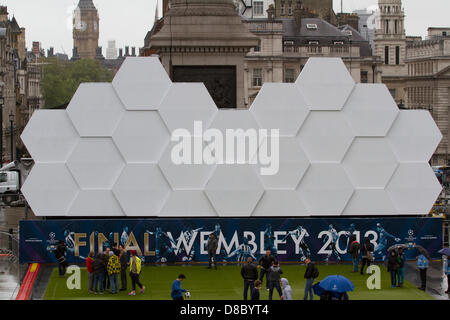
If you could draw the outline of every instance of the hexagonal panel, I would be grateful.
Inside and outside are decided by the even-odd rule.
[[[158,216],[162,207],[168,198],[171,191],[169,186],[158,166],[154,164],[129,164],[123,171],[113,189],[114,194],[124,210],[127,216]]]
[[[36,163],[21,189],[22,192],[33,211],[36,216],[65,216],[74,200],[79,192],[79,188],[73,177],[65,165],[54,163],[50,164]]]
[[[69,216],[80,217],[85,217],[100,216],[104,217],[117,216],[117,217],[124,216],[124,214],[118,202],[110,190],[81,190],[75,199],[68,213]]]
[[[216,165],[198,164],[193,163],[191,164],[175,164],[172,158],[172,152],[174,147],[177,143],[173,142],[170,143],[159,162],[159,166],[167,179],[174,190],[203,190],[208,180],[214,172]],[[192,144],[191,154],[193,155],[194,147]]]
[[[298,191],[284,190],[266,190],[262,198],[255,209],[252,217],[272,217],[277,216],[290,217],[288,216],[295,217],[308,216],[309,214],[304,204],[301,199]]]
[[[130,163],[136,162],[141,163],[157,163],[168,144],[170,140],[170,134],[157,111],[130,111],[125,114],[115,131],[113,137],[114,142],[127,162]]]
[[[69,118],[65,110],[36,110],[33,114],[22,134],[21,138],[30,154],[36,162],[65,162],[80,138]]]
[[[392,96],[384,84],[357,84],[354,89],[343,109],[349,123],[357,136],[372,136],[385,137],[397,117],[399,110]]]
[[[218,110],[216,105],[203,83],[174,83],[160,106],[159,111],[168,128],[172,132],[177,129],[186,129],[193,134],[194,130],[194,121],[201,121],[204,128],[208,128]]]
[[[264,189],[260,181],[250,165],[219,165],[206,186],[205,192],[219,216],[224,217],[231,216],[250,217],[254,209],[264,192]]]
[[[355,83],[342,60],[339,58],[309,58],[306,64],[296,82],[306,100],[308,107],[312,110],[341,110],[348,98],[354,87]]]
[[[83,137],[110,137],[125,112],[124,107],[110,83],[82,83],[76,92],[67,108],[67,112],[79,134]]]
[[[158,109],[172,82],[169,77],[158,58],[154,57],[127,57],[115,77],[112,83],[118,95],[125,106],[127,110],[156,110]]]
[[[401,162],[428,162],[431,158],[442,138],[442,135],[440,131],[429,112],[425,110],[401,110],[393,126],[389,132],[387,138],[391,144],[394,152]]]
[[[341,112],[312,111],[306,120],[299,133],[299,141],[304,150],[312,162],[340,162],[343,158],[351,144],[354,138],[354,134],[344,116]]]
[[[391,149],[389,143],[383,138],[356,138],[344,158],[343,165],[355,188],[385,188],[398,165],[398,161]]]
[[[236,135],[245,138],[247,132],[256,130],[256,134],[259,135],[260,128],[258,124],[250,111],[246,110],[228,109],[221,109],[217,114],[209,129],[215,129],[220,131],[225,139],[227,130],[234,130]],[[255,156],[257,149],[261,144],[263,139],[257,141],[258,146],[256,146],[256,150],[250,149],[250,144],[246,143],[245,155],[239,155],[242,162],[247,164]],[[235,163],[238,158],[236,147],[235,148],[234,156],[231,152],[222,152],[227,159],[224,159],[226,163]],[[224,150],[226,147],[226,143],[224,140]],[[239,132],[235,131],[240,130]]]
[[[388,193],[397,209],[399,214],[417,214],[424,215],[429,213],[441,191],[442,191],[442,187],[438,181],[431,167],[426,163],[403,163],[402,162],[393,176],[387,188]]]
[[[300,183],[299,188],[300,197],[311,215],[341,215],[354,190],[352,185],[341,165],[335,164],[312,164],[308,170],[305,176]]]
[[[206,196],[203,191],[182,190],[184,191],[173,191],[170,195],[167,201],[161,211],[159,215],[161,217],[212,217],[217,216],[217,214]]]
[[[295,190],[308,168],[310,164],[309,160],[305,153],[300,146],[296,138],[283,137],[279,139],[279,154],[278,158],[274,153],[272,164],[268,165],[262,165],[259,161],[255,168],[260,177],[266,190],[276,189]],[[261,169],[270,167],[277,168],[276,162],[278,165],[278,172],[273,175],[261,175]],[[272,146],[265,140],[259,150],[265,154],[272,155],[270,150]],[[276,150],[272,148],[272,153]],[[269,152],[265,151],[269,148]]]
[[[271,129],[278,129],[281,136],[287,136],[289,137],[296,136],[301,126],[307,117],[309,110],[303,97],[297,85],[284,83],[265,83],[258,94],[250,109],[255,118],[262,128]]]
[[[82,189],[110,189],[117,179],[125,165],[124,161],[111,139],[105,138],[83,138],[78,144],[73,151],[67,162],[67,166]]]
[[[352,197],[346,207],[344,211],[343,215],[360,216],[385,215],[397,215],[397,210],[387,192],[383,189],[356,189]]]

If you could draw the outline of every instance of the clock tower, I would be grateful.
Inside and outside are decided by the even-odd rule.
[[[99,19],[98,12],[92,0],[80,0],[78,5],[74,12],[73,27],[74,48],[77,48],[79,58],[84,59],[93,59],[95,58],[99,40]]]

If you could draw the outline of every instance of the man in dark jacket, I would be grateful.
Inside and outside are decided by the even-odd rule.
[[[59,243],[54,252],[55,256],[55,257],[58,261],[58,265],[59,273],[60,276],[64,276],[66,272],[67,263],[66,258],[66,254],[67,248],[64,242],[65,241],[59,240]]]
[[[258,263],[258,267],[261,268],[259,281],[263,282],[264,275],[266,275],[266,289],[269,290],[268,275],[269,270],[275,260],[275,259],[271,254],[271,250],[267,250],[265,255],[260,258]]]
[[[274,288],[275,290],[276,288],[279,295],[281,300],[283,299],[283,295],[280,282],[281,278],[281,274],[283,274],[283,273],[279,265],[278,261],[275,260],[271,268],[269,268],[269,272],[267,276],[267,279],[269,283],[269,300],[272,300],[273,292]]]
[[[314,279],[318,277],[318,272],[317,268],[313,262],[308,258],[304,261],[307,266],[304,276],[306,280],[305,288],[304,293],[305,293],[304,297],[304,301],[308,299],[308,295],[310,296],[310,300],[313,300],[313,291],[312,287],[314,280]]]
[[[119,260],[121,267],[121,286],[120,291],[126,291],[127,289],[127,268],[129,259],[128,256],[127,252],[122,244],[121,246],[120,244],[120,253]]]
[[[102,253],[98,253],[92,264],[92,267],[94,275],[94,291],[96,295],[98,293],[103,294],[104,290],[104,282],[103,282],[105,274],[104,269],[105,271],[105,265],[104,258]]]
[[[254,286],[255,281],[258,279],[258,271],[256,265],[253,264],[253,258],[249,257],[246,264],[242,266],[241,273],[242,278],[243,276],[244,282],[244,300],[247,300],[248,290],[250,287],[250,293],[252,293]]]
[[[215,269],[217,269],[216,254],[218,246],[218,241],[215,236],[214,234],[210,234],[207,245],[207,249],[209,260],[209,264],[208,269],[211,269],[212,261],[214,261],[214,265]]]
[[[356,236],[354,235],[352,235],[350,239],[350,247],[349,252],[352,258],[353,266],[353,271],[351,272],[358,272],[358,266],[360,250],[360,245],[358,241],[356,240]]]
[[[364,243],[361,248],[362,256],[362,264],[360,273],[363,275],[366,263],[368,268],[373,260],[373,256],[374,246],[370,241],[370,239],[366,237],[364,241]]]

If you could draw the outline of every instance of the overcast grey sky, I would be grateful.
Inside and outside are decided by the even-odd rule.
[[[54,47],[56,52],[65,52],[71,56],[72,44],[72,13],[79,0],[0,0],[0,4],[8,6],[10,14],[14,14],[20,25],[26,28],[27,47],[31,48],[32,41],[41,41],[43,48]],[[156,0],[93,0],[99,11],[100,19],[100,44],[104,49],[104,55],[108,40],[117,40],[117,47],[130,46],[142,47],[145,35],[151,29],[154,20]],[[450,26],[450,0],[429,0],[425,1],[421,0],[402,0],[406,13],[406,30],[408,35],[418,35],[425,36],[428,26]],[[377,0],[344,0],[344,11],[348,12],[357,9],[363,9],[377,4]],[[340,11],[340,0],[334,0],[335,11]]]

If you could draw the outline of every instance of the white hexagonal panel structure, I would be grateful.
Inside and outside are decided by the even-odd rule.
[[[219,165],[207,185],[205,192],[219,216],[223,217],[230,216],[234,216],[247,217],[252,215],[254,209],[264,192],[264,188],[257,175],[250,165]]]
[[[442,136],[428,111],[399,111],[385,86],[380,84],[355,84],[341,59],[331,58],[310,58],[295,84],[285,83],[265,84],[249,110],[218,110],[203,84],[183,83],[173,84],[157,57],[126,58],[112,84],[82,84],[66,110],[37,110],[21,136],[36,164],[21,190],[36,216],[103,217],[266,217],[423,215],[429,212],[441,188],[428,163]],[[185,147],[191,152],[190,161],[178,163],[181,155],[187,154]],[[195,132],[194,123],[201,120],[201,131]],[[281,136],[277,136],[271,129],[278,129]],[[253,133],[257,139],[249,144]],[[210,154],[218,160],[210,162]],[[221,140],[223,156],[218,146]],[[227,149],[233,145],[233,154]],[[181,135],[178,129],[186,129]]]
[[[432,205],[436,200],[442,190],[442,187],[438,181],[433,171],[427,163],[401,163],[392,178],[387,188],[388,193],[397,209],[400,214],[427,214],[430,210]]]
[[[82,83],[79,87],[67,108],[67,112],[77,130],[81,137],[110,137],[125,112],[124,107],[110,83]]]
[[[165,178],[156,164],[129,164],[123,171],[113,188],[114,194],[124,210],[127,216],[158,216],[162,207],[170,195],[171,190]]]
[[[380,138],[356,138],[344,158],[343,165],[348,175],[356,188],[385,188],[398,165],[398,161],[386,139]]]
[[[308,170],[305,176],[300,183],[299,188],[300,197],[307,208],[309,213],[313,215],[341,215],[345,207],[353,193],[354,189],[352,184],[341,165],[337,164],[312,164]]]
[[[393,150],[401,162],[428,162],[431,158],[442,139],[442,135],[428,110],[401,110],[393,126],[387,136],[388,141],[391,143]]]
[[[347,100],[355,85],[355,83],[342,60],[339,58],[309,58],[308,62],[303,69],[296,82],[306,100],[308,107],[312,110],[341,110]]]
[[[120,69],[116,75],[112,83],[118,95],[125,106],[127,110],[157,110],[170,87],[171,81],[167,73],[157,57],[128,57],[123,63]]]
[[[300,130],[298,137],[300,144],[307,155],[312,162],[341,162],[352,142],[355,136],[345,117],[342,112],[332,111],[327,112],[323,111],[312,111],[308,117],[305,123]]]
[[[370,136],[385,137],[396,118],[399,112],[398,107],[388,89],[384,84],[357,84],[343,109],[349,123],[357,136]]]
[[[33,168],[21,190],[36,215],[41,216],[63,216],[67,215],[69,208],[79,192],[79,187],[64,163],[37,163]]]
[[[194,130],[194,121],[201,121],[204,128],[208,128],[218,110],[217,107],[203,83],[174,83],[160,106],[159,111],[168,128],[172,131],[182,128],[187,130],[192,133]]]
[[[114,144],[111,138],[83,138],[78,144],[73,151],[67,162],[67,166],[82,189],[111,189],[125,165],[125,162]]]
[[[295,137],[306,118],[309,112],[306,102],[297,85],[293,84],[277,83],[265,83],[257,96],[250,109],[255,118],[262,128],[270,129],[278,129],[281,136]]]
[[[80,139],[80,138],[69,118],[67,114],[64,110],[36,110],[33,114],[22,134],[21,138],[34,160],[38,162],[65,162]]]
[[[129,111],[124,116],[114,132],[113,137],[114,142],[126,161],[129,163],[157,163],[168,144],[170,140],[170,134],[157,111]]]

